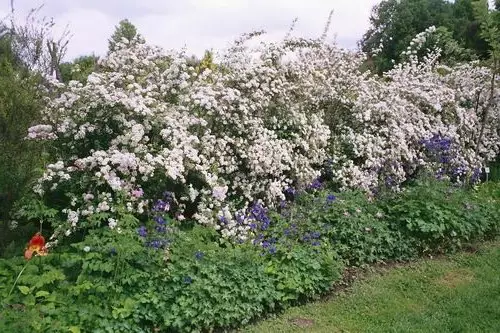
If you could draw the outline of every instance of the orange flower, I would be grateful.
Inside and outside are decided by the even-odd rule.
[[[25,251],[24,255],[25,259],[30,260],[33,255],[33,254],[41,256],[44,256],[48,254],[47,250],[45,246],[45,239],[38,231],[31,239]]]

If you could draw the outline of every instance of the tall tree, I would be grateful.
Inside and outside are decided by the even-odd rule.
[[[138,35],[137,28],[127,19],[125,19],[120,21],[118,25],[116,26],[113,34],[108,41],[108,45],[109,52],[115,51],[119,43],[122,43],[123,39],[124,39],[130,42]]]
[[[489,47],[480,34],[481,27],[474,15],[472,4],[474,0],[457,0],[453,2],[445,0],[384,0],[373,8],[370,20],[371,26],[359,44],[365,52],[371,53],[375,50],[379,51],[373,61],[378,72],[383,72],[393,66],[393,59],[396,63],[401,59],[401,55],[415,35],[423,31],[430,26],[442,27],[438,31],[442,32],[450,44],[454,42],[449,40],[450,34],[459,47],[467,51],[461,53],[466,57],[460,60],[470,60],[471,55],[484,59],[488,56]]]
[[[9,32],[12,50],[28,69],[37,71],[46,75],[54,76],[61,81],[60,65],[65,55],[70,37],[69,31],[66,28],[59,37],[54,37],[53,30],[55,24],[52,19],[45,17],[40,17],[40,11],[43,6],[31,10],[23,24],[17,24],[14,15],[14,5],[12,1],[12,9],[10,17],[10,30]]]
[[[40,145],[23,139],[27,136],[27,130],[39,117],[40,111],[43,107],[43,89],[40,89],[43,77],[38,73],[29,70],[22,58],[15,51],[12,46],[12,37],[10,33],[1,33],[10,28],[0,25],[0,169],[0,256],[5,253],[5,249],[15,243],[14,240],[19,239],[33,226],[21,226],[13,231],[10,227],[10,213],[14,203],[25,193],[29,190],[30,183],[35,176],[37,168],[42,166],[41,160]]]
[[[498,12],[489,10],[488,0],[476,0],[473,4],[474,14],[481,27],[481,37],[487,42],[490,49],[489,52],[489,59],[486,60],[491,69],[491,78],[488,91],[487,102],[482,108],[480,131],[476,143],[476,153],[479,151],[487,125],[490,121],[491,112],[498,112],[498,108],[495,108],[495,103],[497,103],[498,95],[495,96],[495,91],[498,84],[498,75],[500,75],[500,31],[498,23],[496,20]]]

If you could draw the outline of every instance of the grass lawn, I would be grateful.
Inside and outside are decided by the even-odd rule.
[[[335,296],[318,302],[290,309],[276,318],[266,320],[244,329],[243,332],[384,332],[489,332],[500,333],[500,241],[481,245],[477,253],[461,253],[445,259],[424,260],[402,267],[379,269],[354,283],[351,287]]]

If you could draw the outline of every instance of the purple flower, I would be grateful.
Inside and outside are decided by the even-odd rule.
[[[218,217],[219,221],[223,224],[227,225],[228,222],[226,218],[222,215]]]
[[[149,247],[156,249],[156,250],[162,247],[163,246],[163,242],[160,240],[154,240],[149,243]]]
[[[147,235],[147,228],[144,226],[142,226],[137,229],[137,233],[138,233],[140,237],[146,237]]]
[[[296,188],[290,187],[284,191],[284,193],[287,199],[291,200],[296,196],[297,192]]]
[[[481,172],[481,168],[476,168],[473,173],[471,177],[471,182],[473,183],[477,183],[480,179]]]
[[[308,189],[314,190],[318,190],[322,188],[323,185],[319,178],[315,179],[308,187]]]
[[[336,199],[336,196],[332,194],[329,194],[326,199],[326,202],[329,204],[333,203]]]
[[[162,225],[162,226],[166,224],[166,220],[161,216],[156,216],[155,215],[154,220],[157,224]]]
[[[238,224],[238,225],[242,225],[245,220],[245,214],[242,212],[239,211],[235,213],[235,218]]]
[[[200,251],[197,251],[195,254],[195,258],[198,260],[202,260],[204,256],[204,253]]]
[[[316,231],[311,233],[311,238],[312,238],[316,239],[321,237],[321,233]]]
[[[158,199],[153,207],[153,211],[158,212],[166,212],[170,210],[170,203],[160,199],[159,200]]]
[[[166,226],[162,225],[159,225],[155,227],[155,230],[159,233],[165,233],[166,231]]]

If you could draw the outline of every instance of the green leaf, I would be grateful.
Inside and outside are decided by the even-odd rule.
[[[50,295],[50,293],[46,291],[41,290],[43,291],[38,291],[35,295],[35,297],[46,297]]]
[[[18,286],[19,291],[20,290],[22,294],[27,295],[30,293],[30,288],[26,286]]]
[[[72,333],[80,333],[81,331],[79,327],[75,326],[72,326],[68,328],[68,331]]]

